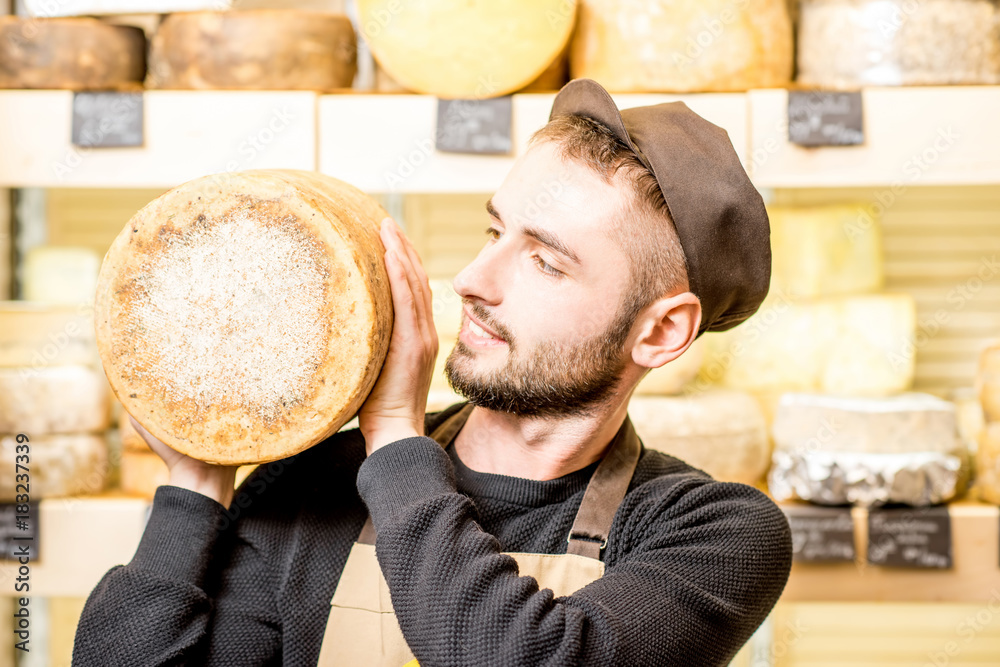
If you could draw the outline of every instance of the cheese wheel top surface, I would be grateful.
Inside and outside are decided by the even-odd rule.
[[[109,380],[123,407],[152,433],[178,451],[206,461],[231,465],[269,461],[296,454],[333,433],[357,412],[377,378],[386,353],[392,326],[391,298],[378,228],[385,213],[374,200],[346,183],[318,174],[288,170],[262,170],[205,177],[174,188],[139,211],[115,240],[101,267],[96,306],[97,345]]]
[[[469,0],[423,0],[419,2],[388,0],[358,0],[359,28],[379,64],[404,88],[445,98],[478,99],[502,96],[523,88],[545,71],[566,45],[575,22],[577,0],[493,0],[489,2]]]

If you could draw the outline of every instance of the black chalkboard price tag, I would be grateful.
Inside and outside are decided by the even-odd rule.
[[[804,506],[788,506],[784,508],[791,529],[793,548],[793,559],[797,562],[853,562],[855,558],[854,525],[850,508]]]
[[[840,92],[788,91],[788,138],[791,143],[806,147],[859,145],[864,143],[863,109],[861,92]]]
[[[950,569],[953,565],[951,523],[947,507],[932,507],[928,508],[913,508],[871,509],[868,516],[868,562],[873,565],[896,567],[930,569]]]
[[[443,152],[486,154],[509,154],[512,149],[512,96],[470,100],[453,100],[439,99],[437,109],[436,150]]]
[[[137,147],[143,145],[144,135],[144,126],[143,97],[142,93],[98,92],[76,92],[73,97],[72,120],[72,145],[90,148],[113,147]]]
[[[3,545],[3,560],[18,562],[19,555],[27,554],[28,559],[33,562],[37,562],[40,556],[40,533],[39,526],[40,510],[38,501],[28,502],[28,512],[25,514],[17,511],[18,505],[14,503],[0,503],[0,541]]]

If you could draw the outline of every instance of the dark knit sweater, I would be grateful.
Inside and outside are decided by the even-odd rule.
[[[539,481],[475,472],[427,436],[388,444],[366,459],[362,435],[356,429],[340,433],[294,457],[258,467],[239,488],[230,509],[201,494],[169,485],[158,487],[147,526],[132,562],[111,568],[89,596],[79,622],[73,654],[74,667],[198,665],[315,667],[333,593],[351,547],[370,510],[378,535],[376,549],[405,638],[422,667],[453,665],[685,665],[725,665],[767,615],[785,586],[791,559],[790,531],[782,513],[763,493],[746,485],[719,482],[675,458],[644,448],[627,495],[616,514],[605,553],[606,575],[569,597],[555,598],[530,577],[518,578],[515,561],[500,551],[565,553],[568,533],[595,464],[555,480]],[[426,416],[428,433],[463,404]]]

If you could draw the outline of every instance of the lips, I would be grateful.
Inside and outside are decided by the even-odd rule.
[[[469,320],[474,323],[481,328],[488,334],[499,340],[505,340],[500,336],[494,331],[486,326],[479,320],[473,316],[467,307],[464,311]]]

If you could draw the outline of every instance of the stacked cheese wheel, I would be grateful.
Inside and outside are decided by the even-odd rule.
[[[110,25],[91,18],[21,18],[0,16],[0,88],[62,89],[79,90],[127,90],[141,88],[146,71],[146,40],[142,29],[130,26]]]
[[[29,497],[34,500],[48,497],[97,493],[105,487],[109,471],[108,450],[103,434],[110,421],[110,398],[105,379],[97,368],[92,319],[87,308],[19,302],[0,302],[0,450],[8,464],[0,468],[0,501],[12,502],[26,490],[16,486],[26,480],[16,478],[15,462],[23,464],[30,472]]]
[[[182,453],[209,462],[233,465],[260,463],[295,455],[335,432],[356,413],[373,387],[387,352],[392,325],[392,304],[378,226],[386,214],[374,200],[346,183],[316,173],[287,170],[262,170],[199,178],[171,190],[139,211],[114,241],[100,270],[96,308],[98,347],[111,386],[126,410],[156,437]]]
[[[324,90],[350,88],[356,71],[356,41],[353,27],[346,16],[331,13],[286,9],[185,12],[170,14],[163,20],[151,41],[148,87],[161,89]]]
[[[1000,342],[996,342],[982,352],[977,382],[981,402],[986,423],[981,433],[977,458],[978,486],[982,497],[989,502],[1000,504]]]

